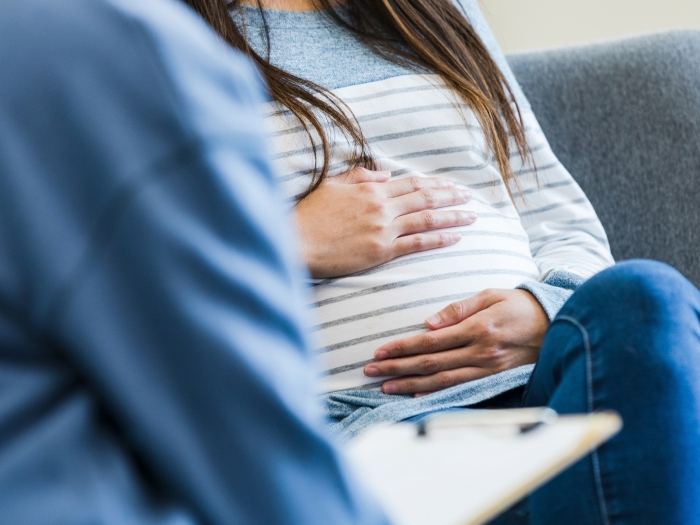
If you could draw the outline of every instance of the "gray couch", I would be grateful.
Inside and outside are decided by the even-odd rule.
[[[555,152],[589,197],[607,231],[615,260],[643,257],[670,263],[700,287],[700,31],[683,31],[653,35],[614,42],[508,56],[509,61],[530,102]]]

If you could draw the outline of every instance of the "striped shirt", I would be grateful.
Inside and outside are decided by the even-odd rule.
[[[324,391],[377,387],[386,378],[366,378],[361,370],[372,361],[375,348],[389,341],[425,332],[424,320],[453,301],[463,299],[488,288],[514,288],[526,281],[542,281],[554,271],[564,271],[586,278],[613,263],[603,228],[584,193],[553,154],[531,110],[522,108],[528,142],[536,169],[524,163],[517,153],[510,157],[521,191],[512,203],[497,165],[487,147],[482,129],[472,111],[455,97],[437,75],[408,74],[336,89],[332,92],[346,103],[357,118],[380,169],[391,171],[393,178],[441,176],[472,190],[471,202],[453,208],[477,211],[478,221],[469,227],[451,229],[462,233],[462,241],[450,247],[406,256],[352,276],[314,282],[312,305],[316,324],[311,329],[319,341],[316,355],[325,374]],[[314,157],[307,136],[294,117],[273,103],[268,103],[266,125],[273,146],[275,163],[283,191],[290,200],[308,188]],[[353,147],[329,126],[332,139],[331,177],[346,172]]]

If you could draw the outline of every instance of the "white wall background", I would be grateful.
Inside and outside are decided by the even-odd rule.
[[[505,52],[517,51],[584,43],[674,28],[689,28],[700,29],[700,0],[479,0],[483,11]]]

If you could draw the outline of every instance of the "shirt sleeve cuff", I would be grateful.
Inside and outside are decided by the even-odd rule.
[[[583,277],[566,271],[559,271],[550,272],[543,281],[527,281],[516,287],[518,289],[527,290],[536,298],[543,308],[551,321],[574,292],[585,280]]]

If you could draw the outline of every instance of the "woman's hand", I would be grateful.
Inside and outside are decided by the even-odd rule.
[[[389,394],[411,394],[422,395],[481,378],[523,365],[536,362],[549,322],[547,315],[533,295],[523,290],[486,290],[468,299],[453,303],[426,321],[426,325],[431,331],[420,335],[391,342],[377,349],[374,357],[379,361],[365,367],[364,372],[368,377],[399,376],[382,384],[382,392]]]
[[[412,177],[391,181],[389,172],[374,172],[358,167],[346,174],[326,179],[319,188],[297,205],[296,212],[299,227],[302,255],[313,277],[320,278],[344,276],[377,266],[403,255],[456,244],[462,237],[457,233],[425,233],[434,230],[472,224],[476,219],[475,212],[459,211],[433,211],[438,208],[467,203],[472,195],[468,190],[455,187],[454,183],[445,179]]]

